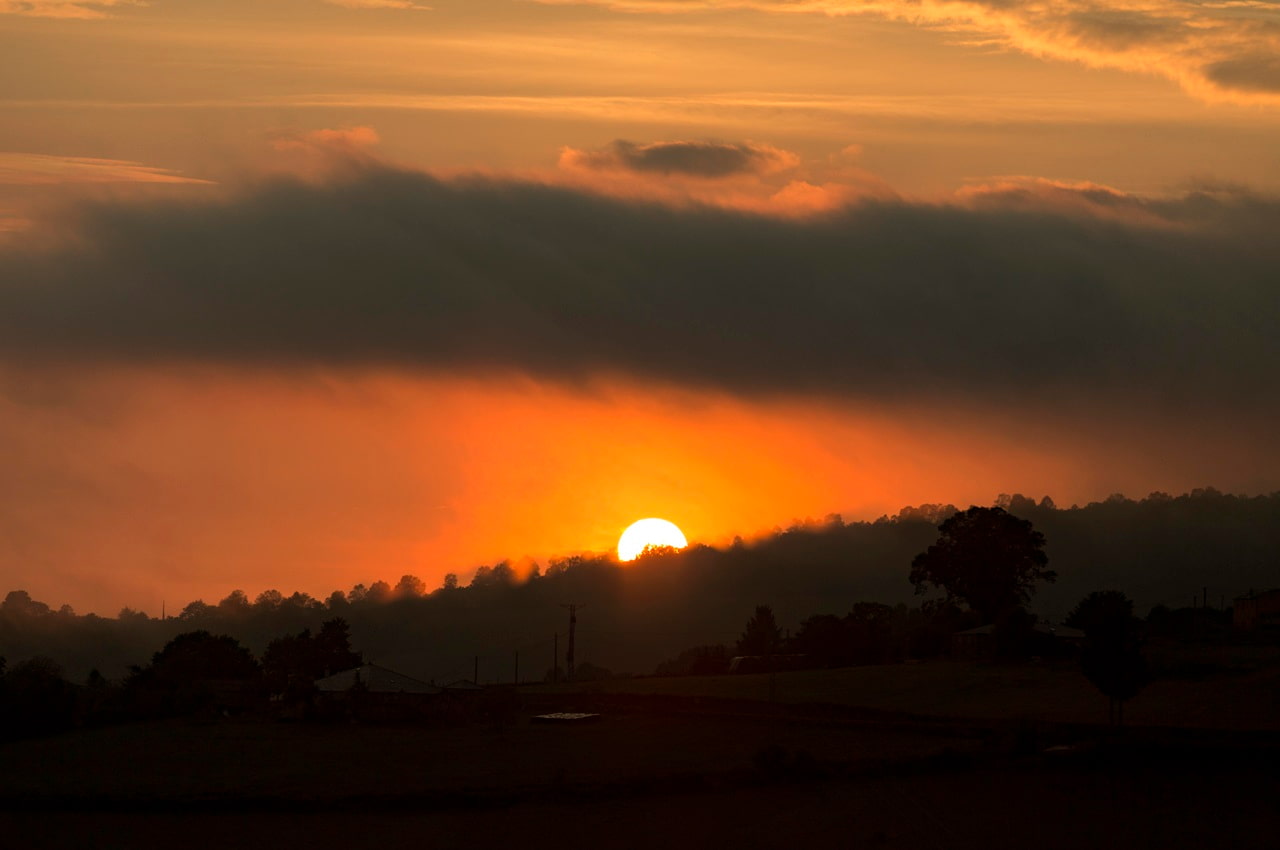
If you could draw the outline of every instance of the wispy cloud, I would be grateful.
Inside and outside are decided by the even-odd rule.
[[[409,0],[323,0],[329,4],[354,9],[380,9],[429,11],[433,8],[427,5],[416,3]]]
[[[374,127],[361,125],[341,128],[325,128],[308,131],[277,134],[272,140],[272,147],[279,151],[307,151],[322,150],[344,152],[357,152],[378,145],[382,139]]]
[[[105,17],[109,14],[108,10],[114,7],[134,5],[145,5],[139,0],[0,0],[0,14],[71,19],[95,19]]]
[[[970,43],[1014,49],[1043,58],[1079,62],[1089,66],[1168,76],[1198,97],[1245,102],[1280,103],[1280,5],[1273,0],[1119,0],[1103,3],[1090,0],[772,0],[536,0],[550,5],[600,5],[627,12],[675,13],[729,9],[750,9],[771,13],[802,13],[834,15],[874,15],[960,34]]]
[[[38,186],[72,184],[143,183],[191,184],[206,184],[210,181],[184,176],[167,169],[148,166],[132,161],[98,158],[61,156],[29,153],[0,152],[0,185]]]

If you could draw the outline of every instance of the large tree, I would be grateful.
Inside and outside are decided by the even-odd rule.
[[[1143,652],[1143,631],[1141,621],[1133,616],[1133,602],[1120,591],[1099,591],[1091,593],[1078,604],[1068,617],[1066,625],[1082,629],[1086,634],[1086,643],[1080,657],[1082,672],[1109,701],[1109,717],[1113,723],[1123,724],[1123,704],[1136,695],[1148,682],[1148,673]]]
[[[1044,551],[1045,537],[1028,521],[1012,515],[998,507],[973,507],[953,515],[939,526],[940,536],[934,544],[913,559],[910,580],[918,593],[924,593],[931,586],[943,589],[949,600],[962,600],[989,622],[1028,602],[1038,581],[1056,581],[1056,572],[1047,569],[1048,558]]]
[[[756,606],[755,612],[748,622],[737,644],[738,655],[767,655],[777,653],[781,647],[782,636],[771,607],[764,605]]]

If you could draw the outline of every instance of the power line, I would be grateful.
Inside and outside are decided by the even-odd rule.
[[[576,615],[578,610],[586,607],[586,604],[572,603],[563,603],[560,607],[569,609],[569,622],[568,645],[566,660],[566,669],[568,681],[573,681],[575,670],[575,643],[577,619]]]

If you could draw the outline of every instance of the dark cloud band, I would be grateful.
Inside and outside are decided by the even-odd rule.
[[[377,170],[331,186],[278,184],[232,202],[198,205],[116,205],[87,211],[79,238],[59,252],[0,254],[0,356],[11,363],[92,359],[190,359],[258,365],[371,365],[454,371],[516,370],[568,381],[603,371],[749,393],[800,392],[847,397],[951,394],[1014,400],[1042,393],[1140,394],[1178,404],[1211,399],[1247,407],[1265,406],[1280,373],[1280,242],[1280,205],[1264,201],[1220,201],[1203,195],[1144,207],[1145,222],[1027,208],[870,204],[802,222],[720,211],[628,203],[541,186],[496,182],[442,182],[417,174]]]
[[[602,150],[592,151],[566,150],[561,164],[598,170],[622,170],[648,174],[681,175],[708,178],[720,178],[743,174],[768,173],[794,166],[799,160],[794,154],[769,146],[746,143],[724,143],[685,141],[666,141],[641,144],[619,140]]]

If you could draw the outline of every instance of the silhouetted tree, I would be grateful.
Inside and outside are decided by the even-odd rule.
[[[962,609],[952,601],[944,599],[925,600],[916,612],[916,618],[908,636],[908,654],[917,658],[929,658],[941,656],[947,651],[950,636],[956,632],[983,625],[980,615],[971,610]]]
[[[350,642],[350,629],[347,621],[339,616],[323,622],[316,639],[321,675],[343,671],[359,666],[362,662],[361,654],[352,650]]]
[[[324,623],[317,635],[313,636],[309,628],[296,635],[286,635],[270,642],[263,656],[262,666],[268,688],[273,692],[296,698],[309,694],[313,682],[327,675],[359,666],[362,657],[351,650],[348,624],[341,618],[334,618]]]
[[[369,588],[365,597],[369,602],[382,603],[388,601],[392,596],[392,588],[387,582],[379,580],[374,582]]]
[[[268,645],[262,656],[262,664],[265,681],[271,693],[277,694],[290,692],[295,684],[300,681],[308,685],[318,677],[313,640],[309,628],[297,635],[288,635],[274,639]]]
[[[308,593],[294,591],[294,593],[283,599],[280,607],[300,611],[310,610],[323,607],[322,603],[312,597]]]
[[[34,600],[26,590],[15,590],[9,592],[0,606],[0,610],[6,614],[29,617],[41,616],[51,613],[51,609],[47,604]]]
[[[843,618],[829,614],[811,616],[802,621],[788,647],[790,651],[806,655],[827,666],[845,666],[853,663],[854,651],[853,643],[848,622]]]
[[[16,665],[4,677],[3,701],[0,701],[0,735],[19,737],[46,734],[70,728],[75,723],[77,703],[75,687],[64,679],[62,670],[51,658],[35,657]]]
[[[278,609],[283,605],[284,598],[280,591],[273,589],[262,591],[256,598],[253,605],[255,610],[262,612],[270,612]]]
[[[1050,642],[1047,649],[1039,640],[1040,635],[1036,630],[1037,617],[1018,605],[1003,610],[997,617],[992,637],[995,657],[1005,661],[1024,661],[1035,655],[1043,655],[1052,651],[1051,638],[1047,638]]]
[[[1090,639],[1113,642],[1122,636],[1111,632],[1116,630],[1125,631],[1133,618],[1133,602],[1123,592],[1112,590],[1091,592],[1075,606],[1064,621],[1064,625],[1083,630]]]
[[[878,603],[858,602],[847,616],[817,615],[805,619],[788,644],[788,651],[806,655],[826,666],[846,666],[856,664],[880,663],[889,659],[892,653],[894,608]]]
[[[893,609],[888,605],[870,602],[858,602],[845,618],[850,634],[850,640],[853,651],[852,659],[854,663],[882,663],[888,660],[891,652],[892,626]]]
[[[478,567],[469,586],[473,588],[490,588],[509,587],[515,583],[516,578],[514,569],[509,562],[503,561],[490,567],[484,566]]]
[[[669,545],[653,544],[646,544],[636,558],[637,561],[666,557],[677,553],[681,550]]]
[[[1112,722],[1123,726],[1123,704],[1138,694],[1148,681],[1148,673],[1143,651],[1142,622],[1132,615],[1133,603],[1124,594],[1116,591],[1091,592],[1071,612],[1066,624],[1086,631],[1086,644],[1081,653],[1081,668],[1083,673],[1108,700],[1108,718]]]
[[[172,684],[186,684],[201,680],[242,680],[257,677],[260,668],[248,650],[232,637],[224,635],[215,636],[203,630],[178,634],[154,655],[149,669],[157,680]]]
[[[707,675],[715,675],[727,673],[732,654],[727,646],[718,645],[698,646],[683,650],[675,657],[659,664],[655,670],[655,675],[662,676]]]
[[[394,589],[394,593],[397,597],[404,598],[414,598],[421,597],[425,592],[425,583],[415,575],[405,574],[399,581]]]
[[[739,655],[766,655],[776,653],[781,648],[782,637],[771,607],[764,605],[756,606],[755,613],[748,621],[744,631],[737,642],[737,651]]]
[[[225,635],[214,636],[204,629],[177,635],[153,656],[151,664],[144,668],[135,668],[125,682],[124,689],[134,712],[144,715],[189,713],[213,704],[220,689],[225,689],[224,683],[234,683],[241,688],[256,688],[260,675],[259,666],[250,653],[233,638]]]
[[[238,617],[247,614],[251,609],[252,605],[246,593],[242,590],[237,589],[232,591],[228,596],[219,602],[217,608],[220,614],[230,617]]]
[[[918,593],[925,593],[929,584],[946,590],[948,600],[962,600],[989,622],[995,621],[1001,614],[1028,602],[1038,581],[1055,582],[1057,573],[1047,569],[1048,558],[1044,552],[1045,538],[1027,522],[998,508],[971,507],[966,511],[956,513],[939,526],[940,535],[936,542],[913,560],[910,578]]]
[[[459,586],[458,581],[458,576],[454,573],[446,573],[442,583],[442,588],[447,591],[457,590]]]
[[[189,621],[193,621],[206,619],[219,609],[206,603],[201,600],[195,600],[184,607],[178,616],[178,619]]]

